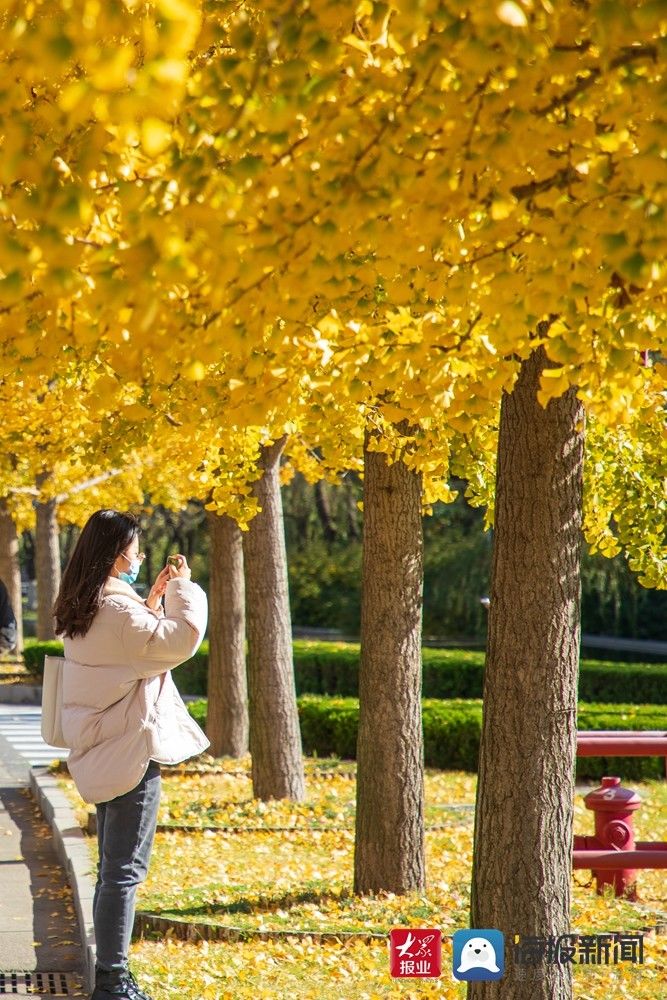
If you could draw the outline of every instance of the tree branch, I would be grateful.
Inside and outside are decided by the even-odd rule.
[[[568,104],[573,98],[577,97],[596,82],[603,72],[603,67],[597,66],[591,68],[589,75],[577,77],[574,85],[560,95],[554,98],[546,105],[531,109],[533,114],[542,116],[550,113],[560,107]],[[631,63],[638,59],[649,57],[655,61],[657,57],[657,48],[652,45],[636,45],[624,50],[611,60],[606,68],[614,70]]]
[[[73,487],[66,493],[61,493],[56,495],[55,500],[57,504],[64,502],[72,496],[76,494],[108,480],[117,475],[121,474],[122,469],[113,469],[111,470],[78,484]]]

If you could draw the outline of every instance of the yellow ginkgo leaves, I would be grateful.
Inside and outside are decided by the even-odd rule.
[[[157,156],[163,152],[170,143],[172,134],[171,128],[166,122],[154,117],[148,117],[142,122],[141,129],[141,139],[142,145],[147,154],[152,157]]]
[[[610,426],[641,424],[663,404],[656,381],[640,364],[641,350],[667,351],[664,198],[667,141],[662,121],[662,18],[649,0],[533,3],[511,0],[491,4],[359,2],[348,9],[329,0],[312,0],[307,18],[281,0],[201,5],[197,0],[99,5],[88,0],[36,0],[29,8],[11,2],[6,13],[5,57],[14,70],[1,96],[0,216],[6,231],[0,250],[0,376],[31,370],[41,377],[67,363],[105,367],[141,396],[140,404],[171,430],[185,455],[195,427],[202,472],[189,471],[217,507],[244,507],[241,469],[250,475],[256,439],[280,436],[288,426],[301,458],[317,448],[323,474],[358,466],[365,425],[372,422],[388,455],[404,455],[424,473],[425,496],[445,498],[450,468],[471,478],[479,495],[489,496],[480,479],[492,474],[498,406],[521,361],[542,341],[552,364],[541,381],[542,404],[575,385],[590,414]],[[241,451],[208,461],[213,441],[228,432]],[[142,433],[121,406],[114,428],[136,440]],[[407,437],[395,429],[405,417],[414,431]]]

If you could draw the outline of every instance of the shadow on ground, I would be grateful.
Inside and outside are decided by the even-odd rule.
[[[79,931],[70,888],[54,850],[50,831],[27,788],[5,787],[0,790],[0,971],[81,972],[81,955]],[[79,991],[69,995],[84,996]],[[77,974],[74,981],[81,983]]]

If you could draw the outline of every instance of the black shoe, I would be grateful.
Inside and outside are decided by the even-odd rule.
[[[108,1000],[113,997],[117,1000],[153,1000],[150,996],[140,989],[133,975],[129,970],[115,971],[107,971],[96,969],[95,989],[90,1000]]]

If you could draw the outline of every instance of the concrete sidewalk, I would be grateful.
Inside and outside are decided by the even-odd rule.
[[[83,988],[84,959],[78,922],[67,877],[56,855],[50,826],[45,822],[29,788],[30,765],[4,737],[0,735],[0,998],[9,995],[88,997]]]

